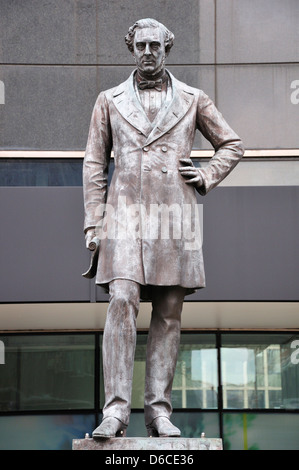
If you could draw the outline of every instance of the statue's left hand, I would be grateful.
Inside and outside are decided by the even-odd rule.
[[[199,188],[204,185],[203,184],[203,179],[201,174],[199,170],[194,166],[192,161],[191,158],[183,158],[179,161],[185,165],[185,166],[179,168],[180,173],[186,178],[186,183],[188,184],[192,184],[196,187]]]

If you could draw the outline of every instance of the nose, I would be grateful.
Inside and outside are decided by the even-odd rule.
[[[145,47],[145,49],[144,54],[147,55],[151,55],[150,44],[147,43]]]

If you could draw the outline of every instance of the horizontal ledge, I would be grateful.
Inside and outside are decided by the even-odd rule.
[[[185,301],[182,316],[182,330],[205,329],[226,329],[293,330],[298,329],[299,302],[244,302],[240,301],[232,302],[203,301],[199,302],[191,302]],[[104,330],[108,302],[98,303],[87,302],[83,303],[73,303],[50,303],[0,304],[1,329],[2,333],[16,330],[16,325],[18,332],[26,331],[85,330]],[[148,330],[151,317],[151,303],[142,302],[137,320],[137,329],[142,330]]]
[[[223,450],[221,438],[180,438],[182,437],[174,438],[161,437],[159,438],[145,438],[139,437],[131,438],[121,437],[119,438],[102,439],[96,440],[91,438],[79,439],[74,439],[72,443],[72,450],[91,450],[112,451],[119,450],[126,451],[131,450],[150,450],[154,451],[169,450],[176,450],[180,451],[191,450]],[[121,460],[116,460],[110,463],[121,463]],[[116,455],[113,460],[118,458]]]
[[[78,151],[50,150],[0,150],[0,158],[43,158],[47,159],[64,158],[83,158],[85,151],[83,150]],[[244,158],[266,158],[289,157],[299,157],[299,149],[249,149],[245,151]],[[213,156],[215,150],[194,150],[190,153],[192,158],[209,158]],[[113,158],[113,151],[112,156]]]

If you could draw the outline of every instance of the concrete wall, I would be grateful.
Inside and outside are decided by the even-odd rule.
[[[139,18],[150,16],[158,19],[174,32],[176,40],[168,60],[169,69],[180,79],[202,89],[209,94],[232,126],[242,137],[247,148],[298,148],[297,128],[299,105],[291,103],[292,83],[299,78],[299,2],[295,0],[189,0],[183,2],[175,0],[127,1],[113,0],[9,0],[0,2],[0,26],[1,36],[0,59],[0,79],[5,85],[5,104],[0,107],[0,149],[84,149],[93,105],[99,91],[114,86],[127,77],[133,68],[132,58],[123,41],[129,27]],[[209,143],[197,138],[196,147],[209,148]]]

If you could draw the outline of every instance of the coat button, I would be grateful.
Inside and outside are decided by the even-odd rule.
[[[161,170],[163,173],[167,173],[167,169],[164,165],[164,168],[163,166]]]
[[[167,147],[166,146],[162,146],[161,150],[164,152],[167,152]]]
[[[148,148],[147,146],[142,149],[146,152],[150,151],[149,150],[149,146]]]

